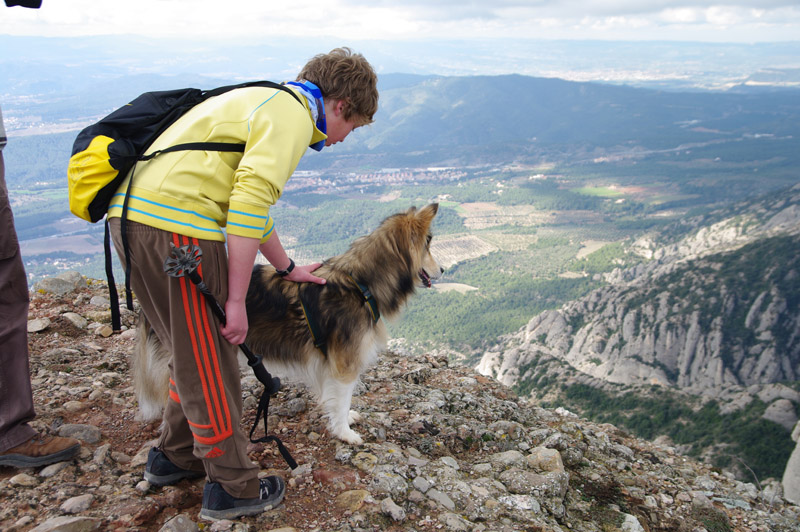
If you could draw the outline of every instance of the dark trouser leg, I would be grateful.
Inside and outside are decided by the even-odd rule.
[[[35,417],[33,402],[28,355],[27,322],[29,300],[26,275],[20,253],[5,181],[2,155],[0,152],[0,453],[21,444],[34,437],[37,433],[26,423]]]

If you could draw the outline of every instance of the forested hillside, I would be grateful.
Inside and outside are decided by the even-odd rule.
[[[733,457],[744,456],[757,474],[779,476],[793,446],[789,434],[797,420],[800,401],[800,257],[800,188],[796,187],[696,219],[668,226],[664,231],[636,241],[629,247],[649,257],[634,267],[605,273],[607,284],[559,308],[539,314],[483,357],[478,368],[525,394],[541,398],[552,404],[563,404],[591,417],[619,423],[649,439],[664,434],[698,454],[709,453],[718,464],[736,468]],[[674,243],[653,249],[644,244],[667,240]],[[763,392],[777,385],[780,392]]]

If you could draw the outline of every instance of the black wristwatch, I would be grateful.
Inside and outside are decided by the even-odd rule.
[[[290,258],[290,262],[289,266],[285,269],[284,270],[280,270],[276,269],[276,272],[279,276],[284,277],[288,275],[292,272],[295,267],[295,265],[294,261]]]

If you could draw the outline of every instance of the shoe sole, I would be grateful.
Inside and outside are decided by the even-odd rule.
[[[274,501],[266,501],[257,505],[236,507],[223,510],[213,510],[202,508],[199,514],[200,518],[210,521],[216,521],[226,519],[234,519],[239,517],[256,515],[276,508],[283,500],[286,492],[285,485],[282,484],[283,489]]]
[[[144,479],[154,486],[161,487],[175,484],[184,479],[197,479],[205,476],[205,472],[195,472],[185,471],[174,473],[170,475],[156,475],[146,471],[143,475]]]
[[[80,443],[73,446],[51,454],[38,457],[34,457],[18,454],[13,454],[0,456],[0,466],[8,466],[18,468],[37,467],[68,460],[73,458],[78,452],[80,448]]]

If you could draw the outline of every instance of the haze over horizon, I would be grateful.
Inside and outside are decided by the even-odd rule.
[[[651,40],[753,43],[760,42],[797,41],[800,35],[800,6],[796,0],[577,0],[570,2],[549,2],[541,0],[445,0],[433,3],[423,0],[392,2],[385,0],[331,0],[322,4],[308,0],[299,0],[290,4],[268,3],[257,0],[235,0],[226,4],[210,0],[140,0],[136,2],[101,2],[86,0],[44,0],[41,10],[33,10],[16,7],[0,10],[0,35],[73,36],[130,34],[150,37],[199,38],[214,40],[273,37],[333,38],[351,41],[374,39],[395,40],[480,39],[558,39]]]
[[[335,0],[322,4],[301,0],[290,5],[238,0],[224,4],[207,0],[141,0],[137,2],[90,2],[86,0],[44,0],[41,9],[0,7],[0,94],[8,130],[36,134],[40,125],[30,107],[80,93],[75,108],[83,108],[79,99],[97,89],[125,100],[138,81],[154,90],[172,82],[205,85],[245,79],[291,79],[310,56],[338,46],[349,46],[367,57],[381,76],[392,73],[444,76],[502,75],[509,74],[640,86],[665,90],[726,89],[747,83],[800,87],[800,4],[795,0],[614,0],[575,0],[566,4],[536,0],[472,0],[457,2]]]

